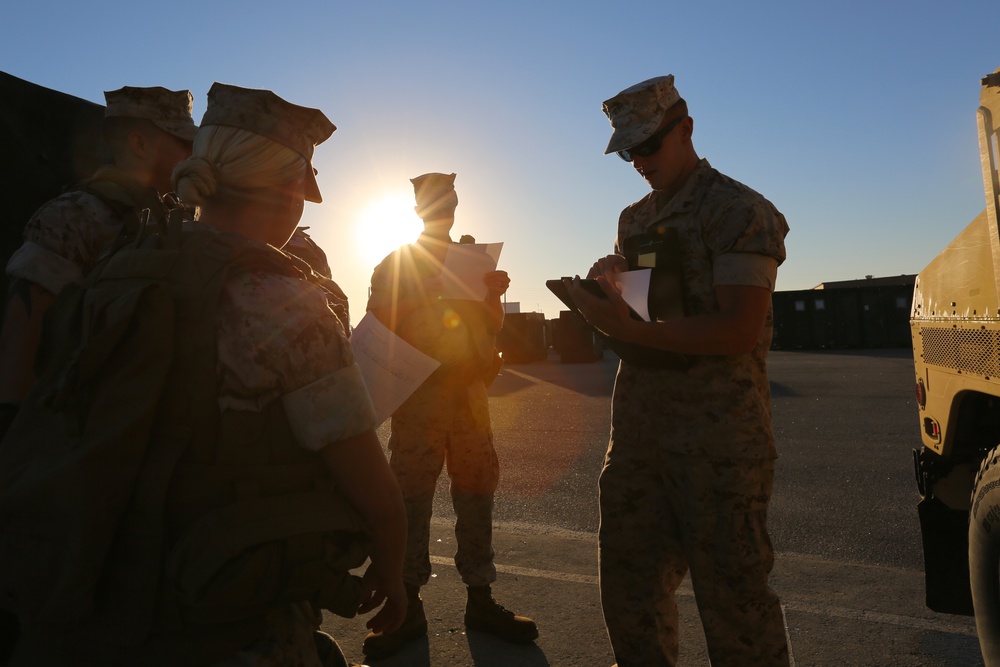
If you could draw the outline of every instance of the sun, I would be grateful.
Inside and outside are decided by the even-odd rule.
[[[392,251],[401,246],[415,241],[424,227],[413,209],[414,204],[412,194],[399,192],[386,194],[373,201],[359,213],[355,221],[355,244],[359,254],[373,266],[377,264]]]

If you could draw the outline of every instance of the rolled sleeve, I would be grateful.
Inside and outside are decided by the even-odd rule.
[[[727,254],[738,254],[761,255],[774,258],[779,266],[786,257],[784,240],[788,232],[788,226],[784,217],[767,199],[737,183],[738,188],[734,186],[720,191],[717,196],[716,204],[706,236],[714,258]]]
[[[11,256],[5,271],[11,277],[26,280],[36,284],[53,294],[58,294],[66,285],[83,282],[83,275],[78,265],[43,246],[32,241],[27,241]]]
[[[716,257],[713,267],[713,285],[745,285],[765,288],[772,292],[774,291],[778,265],[778,261],[772,257],[747,253],[727,253]]]
[[[292,431],[301,446],[311,451],[318,451],[335,442],[358,435],[375,427],[375,411],[359,368],[356,363],[340,369],[310,384],[283,396],[282,400]]]

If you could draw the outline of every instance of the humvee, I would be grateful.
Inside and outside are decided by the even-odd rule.
[[[922,444],[913,454],[919,497],[918,510],[923,546],[927,606],[938,612],[974,615],[986,665],[1000,665],[1000,228],[998,224],[998,130],[1000,126],[1000,69],[983,78],[977,120],[986,207],[916,278],[910,319],[915,371],[915,387]]]

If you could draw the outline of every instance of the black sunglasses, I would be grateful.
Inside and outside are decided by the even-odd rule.
[[[687,116],[682,116],[674,120],[658,131],[650,137],[632,148],[623,150],[617,151],[617,155],[625,161],[631,163],[634,157],[648,157],[656,153],[660,148],[664,138]]]

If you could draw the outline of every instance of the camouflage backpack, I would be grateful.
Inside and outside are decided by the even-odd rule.
[[[259,630],[261,617],[278,603],[306,600],[347,617],[356,612],[361,582],[348,571],[364,563],[370,542],[361,518],[333,487],[328,473],[315,455],[294,446],[278,468],[261,461],[254,467],[251,452],[238,468],[213,466],[213,447],[239,430],[292,440],[281,408],[233,421],[220,416],[217,399],[215,312],[225,280],[239,271],[260,270],[295,275],[296,269],[282,254],[224,233],[183,233],[174,225],[163,234],[147,235],[116,253],[81,284],[62,291],[48,313],[39,355],[39,379],[0,447],[0,605],[17,613],[25,630],[52,628],[118,647],[148,645],[160,638],[156,654],[199,656],[198,641],[218,647],[221,639],[205,629],[216,628],[235,646]],[[227,483],[235,490],[223,498]]]

